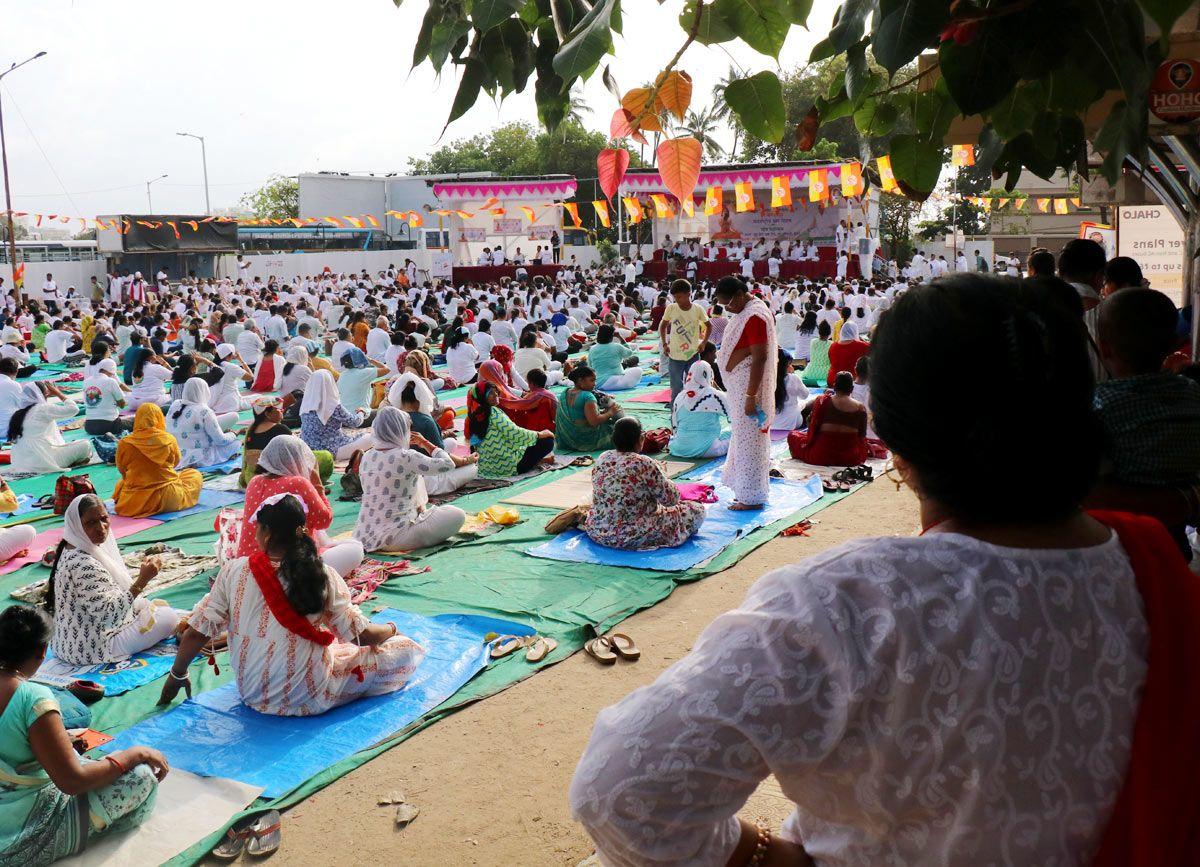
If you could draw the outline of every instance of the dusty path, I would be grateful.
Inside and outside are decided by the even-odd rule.
[[[502,693],[447,718],[350,774],[284,814],[284,844],[271,863],[296,865],[382,863],[410,865],[576,865],[592,852],[588,839],[570,817],[565,793],[598,711],[654,678],[689,649],[699,632],[717,615],[739,603],[751,583],[764,572],[857,537],[872,535],[910,535],[917,525],[916,498],[882,479],[818,515],[812,538],[776,538],[727,571],[677,589],[668,600],[623,622],[622,629],[637,638],[644,651],[641,662],[602,669],[581,652]],[[791,810],[773,780],[762,784],[742,813],[751,819],[765,819],[777,826]],[[391,809],[376,807],[377,797],[399,788],[422,812],[413,824],[400,832],[394,829]]]

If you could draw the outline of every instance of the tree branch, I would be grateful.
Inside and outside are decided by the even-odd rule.
[[[648,114],[653,114],[658,92],[662,83],[678,63],[682,55],[695,40],[698,34],[703,15],[707,12],[712,15],[711,10],[703,0],[698,0],[696,14],[688,35],[684,43],[656,78],[640,114],[632,120],[631,125],[635,132],[640,131],[641,123]]]

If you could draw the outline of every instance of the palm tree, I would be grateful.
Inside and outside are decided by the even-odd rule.
[[[725,100],[725,88],[733,81],[744,76],[735,66],[731,65],[724,76],[713,87],[712,92],[713,106],[712,113],[715,120],[728,122],[734,134],[733,144],[728,152],[731,158],[737,152],[741,131],[740,125]]]
[[[568,124],[573,123],[584,127],[584,114],[589,115],[593,113],[591,108],[587,103],[583,95],[582,83],[577,81],[575,86],[573,86],[569,96],[570,107],[564,119],[564,123]]]
[[[679,130],[687,133],[699,141],[710,158],[721,158],[725,153],[723,148],[712,134],[720,127],[720,120],[715,109],[711,107],[706,107],[698,113],[694,111],[687,112],[683,123],[679,126]]]

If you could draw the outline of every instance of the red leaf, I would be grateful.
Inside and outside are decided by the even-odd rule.
[[[639,132],[633,130],[632,125],[633,117],[629,111],[623,108],[618,108],[614,114],[610,126],[610,138],[619,139],[629,137],[641,144],[647,144],[646,138]]]
[[[597,158],[598,176],[601,189],[610,201],[614,198],[624,177],[630,161],[630,153],[623,148],[601,150]]]
[[[819,113],[814,105],[796,127],[795,134],[796,147],[801,151],[810,151],[814,147],[820,124]]]

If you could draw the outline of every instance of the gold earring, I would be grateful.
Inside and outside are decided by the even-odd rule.
[[[902,476],[895,472],[895,467],[893,466],[887,469],[884,474],[895,486],[896,493],[898,493],[904,485],[905,481]]]

